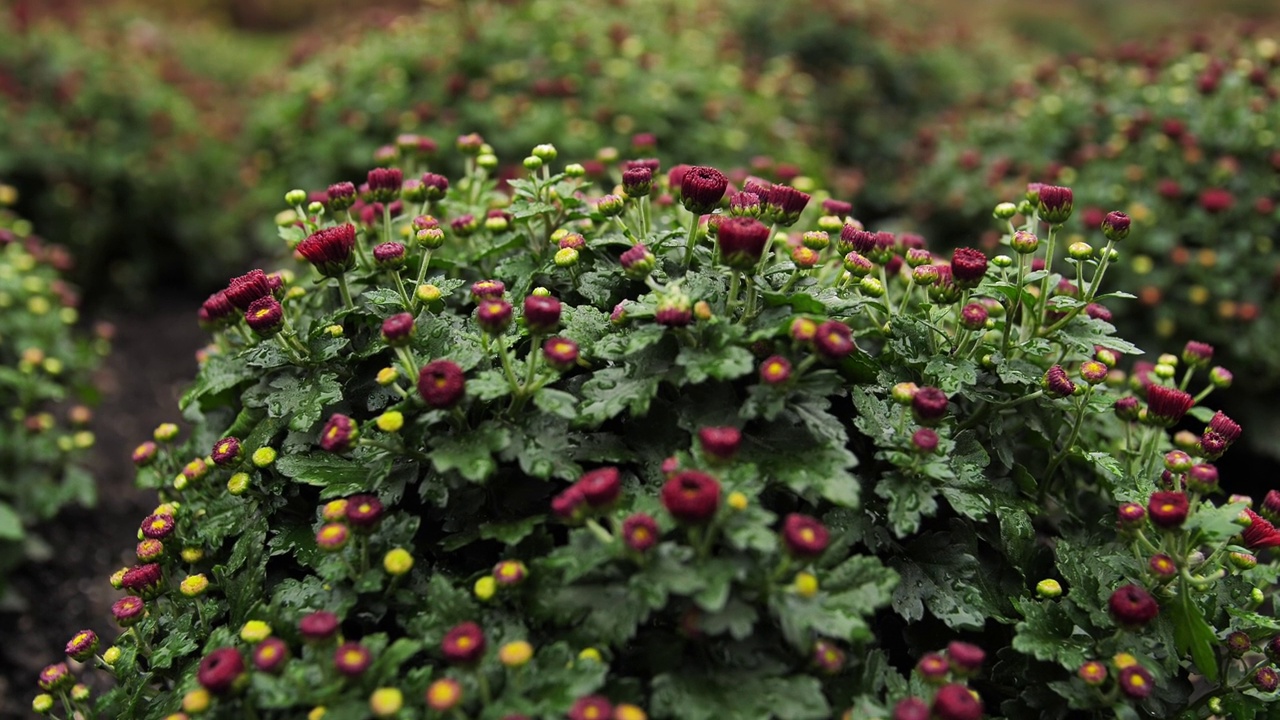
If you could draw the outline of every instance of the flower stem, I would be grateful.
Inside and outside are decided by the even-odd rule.
[[[1093,386],[1089,385],[1086,389],[1078,404],[1075,418],[1066,443],[1063,448],[1051,461],[1046,471],[1042,488],[1042,495],[1047,494],[1049,487],[1053,484],[1054,473],[1073,447],[1078,435],[1088,404],[1089,399],[1093,391]]]
[[[416,311],[418,304],[423,303],[417,296],[418,289],[421,288],[425,280],[432,254],[431,249],[426,249],[421,263],[419,269],[415,286],[414,306],[413,311]]]
[[[688,230],[686,244],[686,253],[684,261],[684,268],[686,272],[690,269],[695,245],[697,232],[700,220],[700,216],[696,213],[691,213],[691,218]]]
[[[349,288],[344,274],[338,274],[336,277],[338,285],[345,307],[352,310],[355,308]]]

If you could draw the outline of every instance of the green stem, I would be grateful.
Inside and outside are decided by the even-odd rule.
[[[1089,385],[1081,397],[1077,407],[1076,415],[1066,443],[1063,448],[1051,461],[1046,471],[1041,494],[1046,495],[1053,482],[1054,474],[1058,467],[1070,452],[1078,436],[1086,410],[1088,406],[1088,401],[1093,391],[1093,386]]]
[[[738,296],[740,292],[740,273],[736,270],[730,270],[730,281],[726,304],[726,316],[732,321],[732,316],[737,304]]]
[[[604,545],[611,545],[614,540],[613,535],[593,518],[586,519],[585,525]]]
[[[344,274],[338,274],[336,277],[341,296],[345,307],[350,310],[354,310],[355,308],[349,288]]]
[[[504,373],[513,394],[518,395],[520,392],[520,385],[512,368],[506,348],[501,338],[495,338],[495,344]]]
[[[686,272],[690,269],[695,246],[698,227],[699,227],[700,217],[697,213],[691,213],[691,218],[688,230],[686,242],[686,253],[684,263],[684,268]]]
[[[426,249],[418,271],[415,287],[414,304],[414,312],[422,302],[417,296],[417,291],[424,284],[426,275],[429,267],[432,254],[432,249]]]
[[[392,270],[389,273],[398,292],[406,310],[411,312],[413,305],[407,293],[402,279],[398,270]]]

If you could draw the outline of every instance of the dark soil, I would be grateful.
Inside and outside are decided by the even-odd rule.
[[[98,440],[89,463],[98,481],[98,504],[95,509],[69,508],[57,519],[34,530],[54,551],[49,561],[20,567],[10,581],[27,606],[23,611],[0,614],[0,719],[30,717],[29,701],[39,691],[35,681],[44,665],[62,660],[65,642],[80,629],[94,629],[107,644],[119,633],[110,614],[111,604],[121,595],[108,584],[110,573],[137,560],[132,556],[138,524],[157,503],[154,493],[135,490],[130,453],[161,422],[181,420],[176,401],[197,370],[194,353],[207,339],[194,320],[198,299],[157,297],[147,312],[102,317],[118,327],[112,354],[103,365],[98,384],[104,393],[92,426]]]

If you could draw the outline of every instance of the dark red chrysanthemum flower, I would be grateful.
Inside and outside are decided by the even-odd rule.
[[[1129,216],[1122,212],[1118,211],[1112,211],[1105,216],[1101,224],[1102,229],[1106,238],[1114,242],[1118,242],[1124,239],[1128,236],[1130,230],[1131,220]]]
[[[329,611],[319,610],[302,617],[298,625],[299,632],[306,640],[317,641],[327,640],[336,634],[340,625],[340,621],[337,615]]]
[[[1150,496],[1147,510],[1153,524],[1159,527],[1169,529],[1180,527],[1186,519],[1189,509],[1189,502],[1185,493],[1173,491],[1157,491]]]
[[[331,277],[342,274],[354,266],[355,259],[353,253],[356,241],[356,227],[350,224],[343,224],[319,230],[302,241],[297,247],[297,251],[323,275]]]
[[[245,313],[245,322],[255,334],[264,338],[272,337],[283,328],[283,306],[273,297],[269,295],[255,300],[248,308]]]
[[[724,174],[715,168],[703,166],[690,167],[681,177],[680,188],[680,199],[685,208],[698,215],[709,213],[717,206],[723,197],[728,186],[728,179]]]
[[[711,476],[701,472],[689,470],[678,473],[669,478],[661,490],[661,501],[664,506],[676,519],[688,522],[702,522],[711,518],[718,508],[721,492],[719,482]]]
[[[1071,396],[1077,387],[1060,365],[1054,365],[1045,374],[1042,384],[1046,392],[1053,397],[1062,398]]]
[[[934,387],[920,387],[914,394],[911,401],[913,414],[918,422],[925,425],[934,425],[945,416],[948,404],[948,397],[941,389]]]
[[[1167,427],[1178,424],[1194,404],[1194,399],[1190,394],[1176,388],[1155,384],[1147,386],[1147,398],[1148,402],[1147,415],[1148,422],[1160,426]]]
[[[1050,186],[1044,185],[1039,189],[1038,210],[1041,219],[1050,224],[1057,225],[1065,223],[1069,218],[1073,209],[1073,193],[1070,188],[1057,186]]]
[[[950,266],[955,284],[962,289],[977,287],[985,275],[988,265],[988,259],[984,253],[976,249],[961,247],[954,251]]]
[[[720,252],[720,259],[727,266],[741,270],[750,270],[758,264],[770,240],[770,231],[767,225],[751,217],[731,217],[725,219],[720,223],[716,239]]]
[[[245,670],[244,660],[236,648],[222,648],[212,652],[201,660],[197,673],[197,682],[212,694],[223,694],[230,690],[238,679],[242,676]]]
[[[441,644],[441,650],[446,660],[452,663],[469,665],[479,661],[483,655],[486,647],[486,641],[480,626],[473,622],[464,622],[451,629],[444,637]]]
[[[1146,698],[1152,692],[1154,685],[1154,680],[1151,674],[1140,665],[1134,664],[1121,669],[1118,678],[1118,684],[1122,692],[1127,696],[1138,699]]]
[[[1280,521],[1280,491],[1272,489],[1267,492],[1260,505],[1259,511],[1262,517],[1271,522]]]
[[[74,660],[84,662],[93,656],[99,645],[99,637],[94,631],[85,629],[75,634],[65,647],[65,653]]]
[[[622,181],[623,191],[628,197],[636,198],[649,195],[652,189],[653,171],[647,167],[633,167],[623,171]]]
[[[923,700],[913,697],[909,697],[898,702],[893,709],[892,720],[929,720],[930,709],[927,703]]]
[[[239,438],[233,437],[225,437],[214,444],[211,453],[211,457],[215,465],[224,466],[229,465],[240,459],[242,451],[241,444]]]
[[[852,330],[842,322],[835,320],[827,320],[819,325],[813,339],[815,350],[824,358],[828,360],[840,360],[847,356],[855,350],[856,346],[852,338]]]
[[[391,202],[397,198],[403,185],[403,172],[397,168],[376,168],[368,171],[367,176],[367,182],[370,200],[376,202]]]
[[[642,513],[635,513],[625,519],[622,528],[623,538],[628,547],[637,552],[645,552],[656,544],[660,536],[660,532],[656,520],[648,514]]]
[[[929,652],[919,658],[915,670],[922,679],[931,684],[942,684],[950,672],[950,663],[941,653]]]
[[[811,196],[790,186],[774,183],[763,197],[766,215],[777,224],[784,227],[792,225],[798,220],[800,215],[809,203]]]
[[[236,318],[236,308],[231,302],[225,290],[220,290],[207,298],[201,306],[198,316],[202,327],[213,329],[224,327]]]
[[[827,529],[821,522],[814,518],[803,514],[793,513],[786,517],[783,528],[783,538],[789,552],[797,558],[810,559],[820,556],[826,549],[829,543],[830,535]]]
[[[341,182],[329,186],[326,193],[330,209],[337,211],[346,209],[351,207],[356,201],[357,191],[355,185],[350,182]]]
[[[575,484],[581,493],[586,503],[594,508],[601,508],[609,506],[616,502],[621,492],[621,482],[619,470],[615,467],[604,467],[584,473]]]
[[[1159,612],[1159,606],[1155,599],[1142,587],[1132,584],[1128,584],[1116,589],[1111,596],[1108,602],[1109,610],[1113,618],[1120,626],[1131,629],[1141,628],[1153,619]]]
[[[163,575],[161,566],[156,563],[147,563],[129,569],[124,573],[121,583],[123,589],[132,594],[145,598],[154,597],[162,587]]]
[[[140,528],[144,537],[151,539],[155,539],[162,540],[168,537],[173,531],[175,527],[175,521],[173,516],[168,514],[154,514],[147,517],[142,523]]]
[[[562,310],[560,301],[554,297],[531,295],[524,300],[524,317],[529,330],[540,333],[549,332],[555,329],[560,321]]]
[[[761,362],[759,373],[761,382],[771,385],[777,385],[786,382],[790,377],[792,369],[791,363],[784,357],[779,355],[774,355]]]
[[[948,644],[946,655],[952,668],[957,674],[966,675],[973,675],[979,671],[985,659],[985,653],[979,646],[961,641],[954,641]]]
[[[577,699],[570,708],[567,714],[568,720],[611,720],[614,716],[614,708],[606,698],[596,695],[591,695]]]
[[[230,281],[228,288],[224,291],[226,299],[236,308],[242,311],[247,311],[250,305],[257,299],[271,295],[271,285],[266,274],[260,269],[254,269],[244,275],[235,278]]]
[[[406,257],[406,248],[402,243],[396,242],[379,243],[373,250],[373,255],[375,263],[379,269],[392,270],[402,267]]]
[[[387,344],[393,347],[401,347],[407,345],[411,339],[415,329],[415,319],[410,313],[405,312],[392,315],[383,321],[381,332],[383,339]]]
[[[376,496],[365,494],[348,497],[345,512],[346,520],[352,527],[368,529],[374,527],[379,523],[384,512],[383,504]]]
[[[463,397],[465,390],[465,379],[462,369],[454,362],[444,359],[439,359],[431,362],[421,368],[418,381],[418,389],[421,396],[428,406],[435,408],[451,408]]]
[[[372,654],[367,648],[357,642],[345,642],[335,650],[334,663],[337,670],[342,674],[349,677],[356,677],[363,673],[372,663]]]
[[[585,495],[580,487],[576,483],[558,494],[551,502],[551,510],[558,518],[570,522],[580,521],[587,506]]]
[[[939,720],[980,720],[984,710],[982,702],[964,685],[956,684],[949,684],[940,688],[934,699],[932,710],[933,716]]]
[[[279,670],[289,658],[289,652],[287,644],[278,637],[268,637],[259,643],[252,651],[252,660],[255,668],[262,672],[273,673]]]
[[[722,461],[729,461],[735,456],[739,448],[742,436],[741,431],[733,427],[704,427],[699,430],[699,441],[703,453],[711,458]]]
[[[125,628],[129,627],[141,620],[146,610],[145,603],[141,597],[131,595],[117,600],[112,606],[111,611],[114,619],[120,627]]]
[[[1280,547],[1280,531],[1270,522],[1247,507],[1244,511],[1251,524],[1241,532],[1244,543],[1249,549],[1256,550],[1274,547]]]
[[[319,440],[320,447],[327,452],[340,453],[347,451],[358,437],[358,426],[350,417],[334,413],[322,429]]]
[[[546,340],[543,344],[543,354],[549,365],[555,369],[561,371],[569,369],[577,363],[579,356],[579,347],[574,341],[561,337],[553,337]]]
[[[486,299],[479,302],[475,313],[476,319],[482,330],[491,335],[498,335],[505,331],[511,322],[513,308],[510,303],[502,299]]]

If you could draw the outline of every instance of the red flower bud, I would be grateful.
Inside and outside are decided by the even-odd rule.
[[[610,506],[616,502],[621,492],[621,483],[619,471],[616,467],[605,467],[590,471],[581,476],[575,485],[581,493],[584,501],[593,508],[602,508]]]
[[[746,217],[730,217],[720,223],[716,239],[720,252],[720,259],[727,266],[741,270],[750,270],[758,264],[770,240],[770,228],[754,218]]]
[[[527,327],[534,332],[541,333],[553,331],[559,324],[562,310],[560,301],[556,298],[531,295],[524,300],[524,315]]]
[[[1128,629],[1137,629],[1147,625],[1159,612],[1159,606],[1154,598],[1142,587],[1132,584],[1127,584],[1115,590],[1108,601],[1108,607],[1113,618],[1119,625]]]
[[[117,600],[112,606],[112,614],[118,625],[123,628],[129,627],[141,620],[146,610],[145,603],[142,598],[132,595]]]
[[[418,381],[418,389],[421,396],[428,406],[441,409],[451,408],[461,399],[465,391],[465,379],[462,369],[455,363],[449,360],[442,359],[431,362],[421,368]]]
[[[377,526],[380,521],[384,511],[382,503],[376,496],[366,494],[353,496],[347,499],[347,503],[345,507],[345,516],[347,521],[354,529],[370,529]]]
[[[372,656],[370,651],[359,643],[353,642],[345,642],[337,648],[334,655],[334,663],[338,672],[348,677],[356,677],[362,674],[372,662]]]
[[[703,453],[711,458],[721,461],[730,461],[738,451],[741,440],[741,433],[737,428],[729,427],[704,427],[699,430],[699,440]]]
[[[658,541],[660,533],[656,520],[645,513],[635,513],[624,520],[622,528],[623,538],[628,547],[637,552],[642,553],[654,546]]]
[[[966,686],[958,684],[949,684],[939,689],[932,706],[933,716],[939,720],[980,720],[984,711],[983,704],[970,691]]]
[[[596,695],[591,695],[577,699],[570,708],[567,714],[568,720],[609,720],[614,717],[614,708],[606,698]]]
[[[1039,187],[1038,210],[1041,219],[1052,225],[1059,225],[1065,223],[1070,217],[1073,207],[1073,193],[1070,188],[1057,186],[1046,186]]]
[[[289,652],[287,644],[278,637],[268,637],[262,641],[253,649],[252,660],[255,668],[262,672],[273,673],[279,670],[289,658]]]
[[[357,425],[350,417],[334,413],[320,432],[319,446],[324,450],[333,453],[343,453],[350,449],[359,434]]]
[[[228,288],[224,291],[226,299],[240,311],[247,311],[252,303],[257,299],[271,295],[271,286],[266,274],[261,269],[255,269],[230,281]]]
[[[814,339],[814,349],[826,360],[840,360],[852,353],[856,348],[852,335],[851,329],[843,323],[835,320],[826,320],[818,326]]]
[[[920,387],[914,394],[911,401],[913,414],[917,421],[924,425],[934,425],[945,416],[948,404],[948,398],[942,390],[934,387]]]
[[[680,199],[685,208],[698,215],[706,214],[714,209],[722,199],[728,186],[727,177],[717,169],[703,166],[696,166],[688,169],[681,178],[680,186]]]
[[[214,444],[211,453],[211,457],[215,465],[224,466],[232,464],[240,459],[242,452],[241,443],[239,439],[234,437],[226,437]]]
[[[985,275],[988,265],[988,260],[985,254],[978,250],[971,248],[959,248],[954,251],[950,266],[955,284],[961,288],[976,288]]]
[[[356,228],[349,223],[318,230],[300,243],[296,250],[323,275],[330,277],[340,275],[354,267],[354,257],[353,253],[356,241]]]
[[[714,515],[718,507],[720,499],[720,483],[714,478],[702,472],[689,470],[678,473],[669,478],[662,488],[660,497],[665,508],[678,520],[694,523],[704,522]]]
[[[322,610],[310,613],[299,621],[298,628],[301,635],[306,639],[312,641],[319,641],[326,640],[334,636],[338,631],[340,624],[339,618],[334,613]]]
[[[1148,510],[1152,523],[1161,528],[1168,529],[1173,529],[1181,526],[1186,519],[1189,508],[1189,503],[1185,494],[1181,492],[1167,491],[1156,491],[1149,497]]]
[[[1143,667],[1135,664],[1121,669],[1118,678],[1118,685],[1123,693],[1131,698],[1141,699],[1150,695],[1154,686],[1154,680],[1150,673]]]
[[[406,346],[411,339],[415,330],[415,319],[410,313],[404,312],[390,316],[383,321],[381,332],[383,340],[390,346],[395,347]]]
[[[785,518],[783,530],[783,538],[788,550],[793,556],[804,559],[811,559],[820,556],[828,546],[830,537],[827,528],[818,520],[806,515],[792,513]]]
[[[197,679],[200,685],[213,694],[223,694],[232,689],[233,685],[243,674],[245,670],[244,660],[236,648],[222,648],[214,651],[202,659],[197,672]]]
[[[486,647],[486,642],[481,628],[473,622],[465,622],[456,626],[447,633],[442,640],[441,649],[446,660],[450,663],[468,665],[478,662],[483,655]]]

